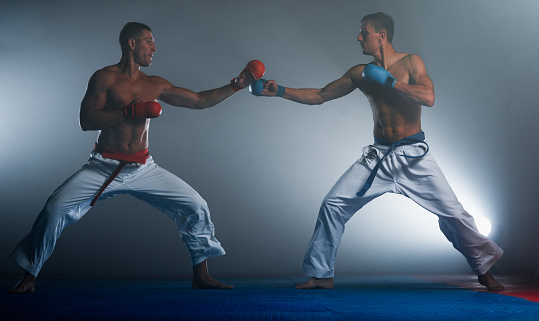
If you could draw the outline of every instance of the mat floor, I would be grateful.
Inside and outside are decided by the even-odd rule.
[[[305,276],[295,276],[219,278],[223,281],[234,286],[233,290],[190,290],[190,279],[169,279],[133,278],[125,279],[58,277],[39,277],[35,293],[22,295],[12,295],[5,293],[18,279],[13,276],[0,277],[0,286],[5,290],[0,293],[0,320],[78,320],[191,320],[377,320],[519,320],[539,320],[539,283],[536,277],[497,277],[505,285],[508,291],[497,293],[483,291],[474,277],[461,275],[397,276],[341,276],[335,278],[335,288],[330,290],[295,290],[295,284],[305,281]],[[528,299],[520,293],[535,295]]]

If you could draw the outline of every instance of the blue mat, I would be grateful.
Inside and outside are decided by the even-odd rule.
[[[335,288],[331,290],[295,290],[294,285],[307,279],[299,276],[276,278],[246,278],[222,279],[236,288],[232,290],[191,290],[189,279],[111,279],[45,278],[38,280],[36,293],[24,295],[7,295],[4,290],[0,295],[0,320],[115,320],[261,320],[430,320],[519,320],[539,320],[539,303],[493,293],[471,291],[439,283],[430,282],[406,276],[360,276],[335,278]],[[6,290],[13,285],[13,279],[1,279],[0,283]]]

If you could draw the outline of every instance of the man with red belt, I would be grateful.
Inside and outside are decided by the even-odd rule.
[[[139,68],[150,66],[156,48],[150,27],[140,23],[130,22],[125,25],[120,34],[122,56],[119,63],[96,71],[90,79],[80,110],[80,124],[83,130],[100,130],[98,138],[88,163],[66,181],[50,196],[28,235],[21,241],[10,257],[25,270],[25,276],[9,293],[33,293],[35,280],[44,263],[51,255],[57,240],[64,228],[80,219],[96,201],[112,197],[119,194],[129,194],[150,204],[167,215],[175,221],[182,239],[188,250],[193,268],[192,288],[207,288],[228,289],[233,287],[220,282],[210,276],[207,269],[207,258],[226,254],[214,234],[214,229],[206,202],[197,192],[181,179],[158,166],[148,152],[148,137],[150,118],[159,117],[162,109],[157,99],[174,106],[196,109],[204,109],[217,105],[264,74],[264,65],[258,60],[250,61],[240,74],[228,84],[222,87],[197,93],[186,89],[174,86],[163,78],[144,74]]]

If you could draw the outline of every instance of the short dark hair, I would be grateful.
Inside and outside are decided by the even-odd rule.
[[[124,25],[121,31],[119,37],[119,42],[123,53],[128,50],[129,46],[128,42],[130,38],[137,39],[141,37],[144,30],[152,32],[151,28],[143,23],[135,22],[129,22]]]
[[[376,32],[381,32],[383,29],[386,33],[388,42],[392,43],[394,32],[394,20],[391,16],[381,12],[377,12],[379,13],[375,13],[367,15],[362,18],[361,23],[369,22]]]

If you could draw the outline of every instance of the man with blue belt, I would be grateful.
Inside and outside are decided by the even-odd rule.
[[[363,50],[363,54],[373,56],[375,60],[366,65],[362,64],[352,67],[340,78],[319,89],[297,89],[280,86],[274,81],[262,80],[251,85],[253,94],[263,96],[279,96],[302,104],[317,105],[345,96],[358,88],[364,93],[370,102],[374,121],[374,144],[363,148],[363,155],[338,181],[327,195],[322,203],[314,232],[304,258],[303,272],[312,278],[296,287],[302,289],[333,288],[334,262],[346,222],[360,209],[370,201],[388,192],[404,195],[438,216],[440,229],[457,250],[463,254],[478,277],[478,281],[490,291],[500,291],[505,289],[488,271],[503,254],[503,250],[491,240],[479,233],[472,216],[465,211],[452,190],[428,149],[421,125],[421,106],[433,107],[435,97],[433,84],[419,55],[396,52],[392,44],[394,25],[393,18],[381,12],[363,16],[361,29],[357,38]]]

